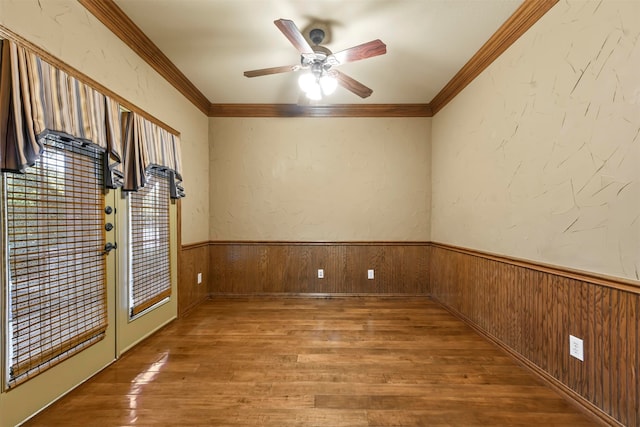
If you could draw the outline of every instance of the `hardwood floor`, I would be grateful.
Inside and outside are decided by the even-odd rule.
[[[509,357],[427,298],[353,297],[325,299],[275,298],[218,298],[205,302],[184,318],[177,320],[126,354],[118,361],[26,424],[32,426],[200,425],[217,426],[476,426],[501,425],[589,426],[597,424],[518,365]]]

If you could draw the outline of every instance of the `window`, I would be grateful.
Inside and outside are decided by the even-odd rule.
[[[49,136],[45,142],[44,151],[39,160],[23,174],[4,173],[4,211],[6,244],[8,333],[7,338],[8,387],[15,386],[103,338],[107,327],[106,290],[106,260],[103,252],[105,227],[102,158],[102,150]]]
[[[169,212],[170,204],[169,173],[155,170],[147,176],[148,180],[145,186],[137,191],[130,194],[129,210],[130,274],[129,280],[130,286],[130,317],[133,317],[164,300],[170,296],[171,290]]]

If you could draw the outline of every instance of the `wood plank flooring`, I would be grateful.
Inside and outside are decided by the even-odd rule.
[[[537,426],[589,426],[597,424],[518,365],[509,357],[427,298],[353,297],[325,299],[315,298],[264,298],[218,298],[205,302],[185,317],[174,322],[127,353],[118,361],[26,424],[30,426],[102,426],[141,425],[260,426],[489,426],[498,425]]]

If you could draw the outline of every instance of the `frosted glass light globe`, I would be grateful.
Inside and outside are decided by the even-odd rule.
[[[326,95],[331,95],[335,91],[337,87],[337,83],[336,79],[332,77],[327,75],[323,75],[320,79],[320,85],[322,89],[322,92]]]
[[[320,86],[315,82],[313,84],[306,93],[306,95],[309,99],[314,100],[319,100],[322,98],[322,94]]]
[[[298,83],[300,88],[306,93],[308,93],[311,88],[318,85],[316,85],[315,77],[313,74],[309,73],[304,73],[299,76]]]

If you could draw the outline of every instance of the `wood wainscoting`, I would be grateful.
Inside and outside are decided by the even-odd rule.
[[[465,249],[432,243],[430,258],[430,292],[433,298],[466,321],[477,330],[505,349],[551,384],[608,424],[632,426],[640,426],[640,389],[639,318],[640,288],[635,283],[565,270]],[[569,355],[569,334],[582,338],[584,345],[584,363]]]
[[[300,294],[381,294],[426,295],[429,277],[429,242],[333,242],[329,243],[305,242],[216,242],[210,242],[210,260],[212,276],[209,285],[210,295]],[[374,269],[374,280],[367,279],[367,269]],[[318,269],[324,269],[324,279],[317,278]]]
[[[181,317],[209,297],[209,286],[211,275],[211,268],[209,260],[209,242],[198,243],[183,245],[179,253],[178,296],[178,316]],[[202,283],[198,284],[197,281],[198,273],[202,273]]]

